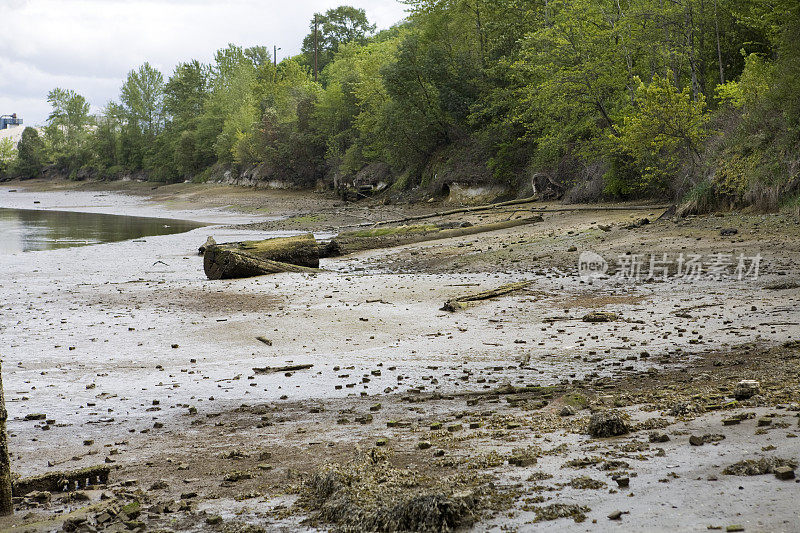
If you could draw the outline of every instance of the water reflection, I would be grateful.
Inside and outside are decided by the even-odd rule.
[[[0,255],[24,251],[44,250],[127,240],[149,236],[173,234],[185,232],[203,226],[204,224],[190,221],[103,214],[61,211],[13,209],[0,208]]]

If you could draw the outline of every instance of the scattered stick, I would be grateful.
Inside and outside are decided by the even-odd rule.
[[[440,310],[451,312],[455,312],[466,307],[466,303],[485,300],[501,296],[524,289],[532,283],[532,281],[524,281],[515,283],[507,284],[492,290],[483,291],[475,294],[463,296],[448,300]]]
[[[254,367],[252,370],[257,374],[267,374],[281,372],[289,372],[308,369],[312,368],[314,364],[300,364],[296,365],[291,365],[276,367]]]

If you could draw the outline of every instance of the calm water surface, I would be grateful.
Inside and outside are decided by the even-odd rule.
[[[45,250],[110,242],[114,242],[151,236],[172,234],[185,232],[206,225],[198,222],[168,219],[62,211],[14,209],[0,208],[0,254],[8,254],[23,251]]]

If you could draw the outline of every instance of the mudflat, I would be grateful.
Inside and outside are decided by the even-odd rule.
[[[321,260],[322,273],[273,275],[239,280],[207,281],[197,249],[211,234],[218,242],[259,239],[310,231],[322,239],[355,225],[449,209],[434,202],[418,206],[346,203],[322,193],[259,190],[213,185],[90,184],[29,182],[3,186],[2,199],[24,209],[30,205],[196,220],[210,225],[189,232],[92,246],[0,256],[3,360],[13,470],[22,478],[101,465],[111,468],[107,483],[20,495],[16,514],[0,524],[21,531],[112,529],[256,531],[343,530],[608,530],[795,530],[797,482],[790,476],[800,459],[800,313],[800,225],[793,214],[724,214],[684,219],[660,218],[664,209],[614,209],[537,203],[441,217],[440,223],[491,223],[542,214],[542,222],[457,238],[411,244]],[[610,265],[606,277],[582,277],[578,258],[591,250]],[[443,312],[445,302],[515,283],[519,289]]]

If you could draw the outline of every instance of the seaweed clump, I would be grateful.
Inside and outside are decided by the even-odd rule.
[[[796,469],[798,465],[797,461],[772,457],[757,459],[749,459],[741,461],[729,466],[723,470],[723,474],[727,475],[750,476],[762,475],[766,474],[773,473],[776,468],[787,466]]]
[[[562,518],[572,518],[577,524],[586,520],[586,514],[592,510],[588,507],[575,504],[567,504],[556,503],[532,509],[536,515],[534,522],[550,521]]]
[[[392,467],[388,460],[370,453],[364,461],[343,465],[326,465],[309,477],[300,487],[298,506],[311,513],[311,520],[335,525],[338,531],[374,531],[391,532],[408,531],[445,532],[471,525],[477,521],[488,499],[482,486],[486,480],[478,475],[449,478],[434,478],[412,470]]]

